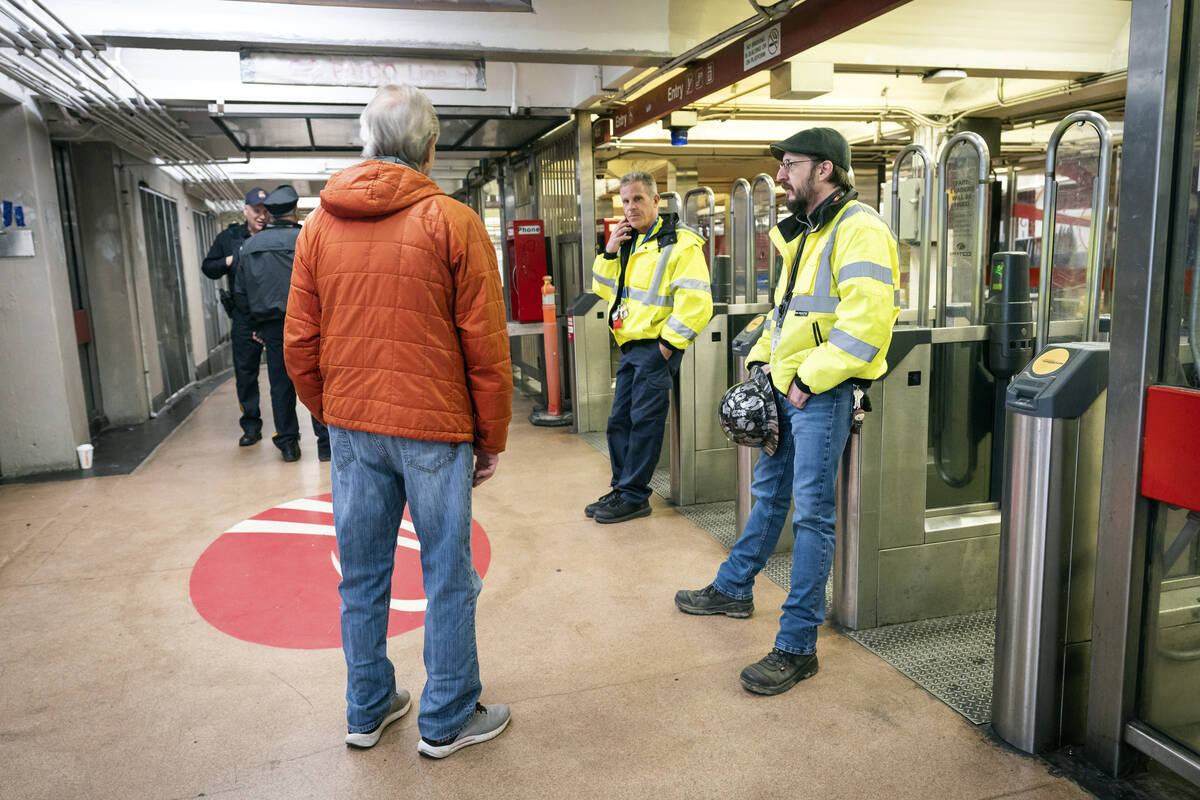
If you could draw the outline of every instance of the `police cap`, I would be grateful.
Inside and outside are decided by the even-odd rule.
[[[244,199],[245,205],[252,206],[264,204],[268,196],[266,191],[260,187],[254,187],[247,192]]]
[[[292,185],[283,184],[275,188],[263,201],[270,213],[274,216],[281,216],[290,213],[297,205],[299,197]]]

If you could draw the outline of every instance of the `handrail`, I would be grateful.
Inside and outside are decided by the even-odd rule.
[[[1090,123],[1096,130],[1100,142],[1099,171],[1093,183],[1093,212],[1089,230],[1088,259],[1086,278],[1088,294],[1084,333],[1084,341],[1095,341],[1098,334],[1100,288],[1102,281],[1103,233],[1106,227],[1109,178],[1112,153],[1111,137],[1106,119],[1096,112],[1084,110],[1072,113],[1059,122],[1051,135],[1047,147],[1043,201],[1042,245],[1036,332],[1036,351],[1042,350],[1047,343],[1050,306],[1050,293],[1057,210],[1057,182],[1055,178],[1059,142],[1068,129],[1076,124]]]
[[[983,295],[985,283],[986,252],[988,219],[988,200],[987,187],[990,171],[990,156],[986,142],[977,133],[965,131],[952,136],[942,148],[938,165],[939,187],[939,262],[937,292],[934,321],[934,327],[945,327],[946,319],[949,254],[948,240],[949,206],[947,195],[947,165],[951,151],[961,143],[967,143],[977,151],[979,166],[978,180],[976,186],[976,221],[974,257],[977,262],[974,278],[975,288],[972,297],[972,325],[982,320]]]
[[[750,182],[742,177],[734,181],[730,192],[729,215],[731,223],[729,227],[732,283],[734,290],[731,294],[733,302],[753,303],[757,301],[756,286],[752,269],[753,259],[753,211],[752,188]],[[743,290],[740,296],[736,293],[739,272],[743,280]]]
[[[774,228],[777,222],[777,209],[775,201],[775,182],[769,174],[759,173],[752,180],[752,215],[752,219],[757,219],[757,208],[753,205],[759,194],[760,187],[765,190],[766,202],[766,208],[768,216],[768,231]],[[768,300],[772,300],[771,293],[779,277],[775,273],[775,266],[776,260],[772,256],[771,248],[767,248]],[[753,271],[756,287],[757,283],[758,265],[757,260],[752,257]]]
[[[686,192],[683,198],[683,212],[684,224],[700,232],[700,210],[699,203],[696,204],[696,212],[694,220],[688,216],[691,197],[703,195],[708,200],[709,234],[706,238],[707,262],[711,274],[714,263],[715,255],[715,195],[711,187],[697,187]]]
[[[893,163],[892,182],[892,233],[898,237],[900,218],[899,193],[899,170],[902,160],[910,154],[921,157],[923,187],[919,236],[920,240],[920,250],[918,268],[918,291],[917,324],[922,327],[928,327],[929,289],[928,285],[932,219],[933,165],[926,149],[918,144],[910,144],[902,149],[897,155]]]

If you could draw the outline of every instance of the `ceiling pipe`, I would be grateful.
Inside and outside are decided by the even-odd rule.
[[[234,211],[242,204],[240,191],[209,154],[185,136],[161,104],[143,93],[119,65],[107,61],[100,52],[39,0],[31,0],[36,7],[66,33],[61,32],[33,10],[13,0],[0,0],[0,18],[7,19],[16,30],[0,25],[0,47],[12,46],[16,56],[0,51],[0,72],[49,102],[59,105],[67,114],[88,120],[103,130],[112,141],[152,163],[177,169],[186,185],[191,184],[215,211]],[[132,98],[113,89],[113,82],[125,84],[132,92]]]

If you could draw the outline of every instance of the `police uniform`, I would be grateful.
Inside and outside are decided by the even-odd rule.
[[[608,514],[610,508],[588,508],[598,522],[616,522],[648,513],[649,482],[659,458],[672,384],[685,350],[708,324],[712,315],[712,300],[708,269],[703,252],[704,240],[697,233],[678,224],[675,214],[660,215],[646,234],[637,233],[625,241],[617,254],[601,253],[593,265],[593,289],[606,304],[611,332],[622,353],[617,373],[612,412],[608,422],[607,435],[612,471],[612,497],[625,503],[624,513]],[[672,352],[665,360],[659,348],[660,342]]]
[[[299,459],[299,432],[295,389],[287,373],[283,353],[283,330],[296,243],[302,227],[297,223],[283,218],[294,210],[299,198],[292,186],[281,185],[263,201],[273,218],[260,233],[246,241],[236,262],[235,300],[248,309],[250,323],[263,341],[266,355],[275,432],[272,440],[288,462]],[[329,461],[328,430],[313,417],[312,426],[318,442],[318,456],[321,461]]]
[[[235,378],[236,393],[241,411],[240,425],[244,433],[238,444],[246,446],[257,442],[261,437],[262,426],[258,380],[262,356],[262,345],[254,340],[247,307],[238,304],[236,297],[234,264],[227,264],[226,259],[232,256],[235,261],[242,245],[251,235],[248,227],[244,222],[230,225],[217,236],[202,263],[202,272],[208,278],[218,280],[224,276],[227,288],[219,290],[221,302],[231,320],[231,349]],[[257,187],[249,191],[245,198],[246,205],[260,205],[267,198],[267,192]]]

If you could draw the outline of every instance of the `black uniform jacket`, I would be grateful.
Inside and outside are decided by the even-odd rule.
[[[239,305],[235,288],[235,270],[237,255],[242,245],[251,235],[245,223],[232,223],[215,238],[200,268],[206,277],[216,280],[223,276],[227,277],[227,287],[230,294],[234,296],[235,308],[244,313],[248,313],[248,308]],[[230,256],[234,256],[234,263],[227,266],[225,259]]]
[[[270,222],[262,232],[251,237],[242,247],[240,255],[236,258],[235,297],[238,303],[247,302],[252,324],[284,319],[290,287],[291,275],[296,243],[301,229],[301,225],[285,220]]]

